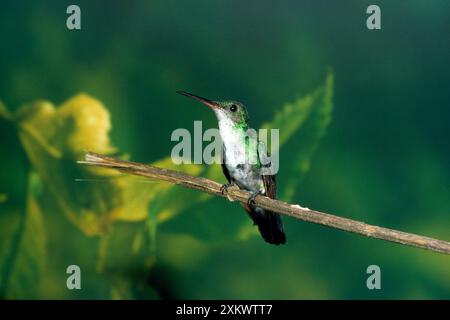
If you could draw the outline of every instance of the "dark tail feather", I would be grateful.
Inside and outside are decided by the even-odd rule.
[[[266,211],[266,212],[261,215],[259,220],[257,224],[260,232],[265,241],[269,243],[277,245],[286,243],[286,237],[283,228],[283,226],[280,215],[276,213]]]
[[[261,208],[252,206],[244,205],[244,207],[254,222],[258,227],[260,233],[266,242],[277,245],[284,244],[286,243],[286,238],[281,218],[279,214],[269,211],[264,210]]]

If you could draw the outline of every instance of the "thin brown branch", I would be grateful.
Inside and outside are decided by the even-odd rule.
[[[256,205],[263,208],[304,221],[320,224],[329,227],[359,234],[365,236],[389,241],[442,253],[450,254],[450,242],[372,225],[357,221],[305,208],[278,200],[271,199],[264,196],[256,196],[255,201]],[[171,170],[138,163],[121,160],[99,154],[91,153],[87,153],[84,161],[80,161],[79,163],[115,169],[124,173],[150,178],[175,184],[202,191],[217,196],[226,197],[233,202],[234,200],[246,203],[251,195],[248,192],[234,188],[229,188],[224,196],[221,190],[222,185],[216,182],[205,178],[192,176],[184,173]]]

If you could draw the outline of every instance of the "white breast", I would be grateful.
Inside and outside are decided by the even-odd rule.
[[[253,152],[248,153],[248,148],[245,143],[246,135],[242,130],[237,130],[229,119],[225,117],[219,117],[219,127],[220,133],[225,149],[225,164],[230,174],[237,183],[242,187],[249,190],[261,189],[261,182],[258,171],[255,168],[257,153]],[[251,139],[251,143],[256,143],[256,139]]]
[[[219,117],[219,128],[221,137],[224,144],[225,150],[226,164],[233,166],[242,165],[246,163],[245,135],[243,134],[242,130],[238,130],[234,128],[234,124],[226,117]]]

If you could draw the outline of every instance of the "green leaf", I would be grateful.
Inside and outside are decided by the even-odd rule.
[[[264,128],[276,128],[280,129],[280,167],[277,179],[279,191],[279,198],[285,201],[291,201],[296,189],[307,171],[309,170],[311,158],[326,130],[331,120],[333,92],[333,74],[329,72],[323,85],[310,94],[284,106],[281,111],[277,113],[272,121],[263,125]]]
[[[18,298],[25,299],[36,299],[41,297],[46,269],[46,259],[47,255],[46,246],[46,237],[42,215],[37,204],[35,197],[36,192],[34,189],[39,187],[39,182],[36,175],[31,174],[29,181],[29,189],[26,213],[21,220],[17,219],[19,215],[1,215],[2,219],[6,217],[14,217],[13,223],[10,221],[3,221],[11,226],[10,230],[16,230],[2,235],[2,254],[0,254],[1,277],[0,278],[0,295],[10,299]]]
[[[24,213],[19,211],[10,209],[6,211],[4,204],[0,208],[0,225],[1,227],[0,238],[0,299],[5,298],[7,289],[9,276],[12,268],[14,258],[16,254],[16,250],[19,245],[22,233],[23,226],[25,218]]]
[[[12,120],[12,116],[11,114],[4,103],[1,100],[0,103],[0,118],[2,118],[8,120]]]

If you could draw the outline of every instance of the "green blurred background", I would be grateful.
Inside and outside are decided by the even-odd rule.
[[[193,120],[204,120],[204,128],[217,126],[210,111],[174,94],[180,88],[211,98],[233,98],[248,105],[253,128],[271,120],[284,104],[311,93],[322,84],[329,69],[334,73],[333,119],[311,160],[309,170],[296,189],[292,201],[311,208],[383,226],[450,240],[450,63],[450,4],[447,0],[377,1],[382,13],[382,30],[370,31],[366,28],[366,9],[373,1],[170,1],[76,1],[82,11],[82,31],[69,31],[66,27],[68,1],[2,1],[0,8],[0,98],[12,113],[24,104],[44,98],[57,105],[82,91],[101,101],[110,112],[112,145],[135,161],[154,162],[169,155],[174,143],[169,140],[174,128],[193,128]],[[174,209],[179,214],[156,225],[147,221],[143,224],[115,222],[103,234],[87,235],[59,213],[45,184],[27,182],[31,167],[29,154],[18,140],[15,124],[1,120],[0,194],[7,198],[0,205],[0,296],[8,298],[78,298],[293,299],[450,299],[450,257],[368,238],[285,218],[288,243],[281,247],[269,246],[258,235],[242,236],[241,226],[250,226],[250,221],[239,207],[217,198],[205,199],[189,207]],[[29,231],[28,240],[21,239],[21,230],[37,226],[23,212],[32,188],[38,188],[42,228],[46,232],[39,250],[24,248],[28,242],[37,245],[36,232]],[[66,266],[77,263],[82,268],[82,291],[66,289]],[[366,268],[372,264],[380,265],[382,275],[382,290],[368,290]],[[143,261],[121,255],[140,241],[148,241]],[[68,179],[66,187],[71,189],[100,188],[102,181],[78,182]],[[186,201],[195,193],[178,188],[165,196],[171,201]],[[290,153],[297,154],[286,142],[280,170],[292,164]],[[164,210],[165,202],[158,200],[155,212]],[[32,251],[34,256],[19,251]],[[118,236],[107,241],[115,232]]]

